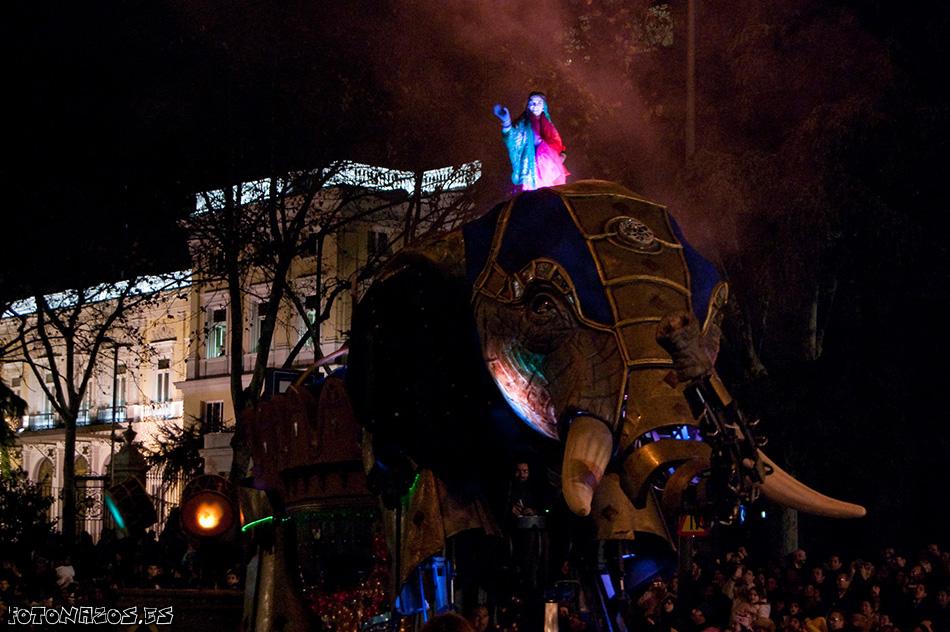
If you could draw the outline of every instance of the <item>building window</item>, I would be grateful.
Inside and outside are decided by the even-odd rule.
[[[224,419],[224,401],[205,401],[204,406],[203,422],[208,431],[214,432],[222,430]]]
[[[309,327],[313,325],[317,317],[315,308],[306,308],[306,317],[308,322],[302,324],[302,335],[306,337],[306,339],[304,348],[311,350],[314,348],[314,344],[313,337],[310,336]],[[319,327],[317,333],[319,337]]]
[[[91,422],[90,411],[94,403],[92,384],[90,382],[85,392],[77,418],[77,425],[87,425]]]
[[[171,400],[170,387],[170,359],[159,359],[158,364],[156,378],[156,402],[166,402]]]
[[[18,397],[22,397],[21,392],[22,387],[23,383],[22,377],[18,376],[10,378],[9,385],[10,390]]]
[[[43,496],[49,498],[53,498],[53,489],[52,485],[53,473],[53,462],[48,458],[44,458],[37,469],[36,482]],[[50,518],[50,511],[52,506],[42,512],[46,518]]]
[[[42,404],[42,414],[51,417],[54,411],[53,402],[50,395],[44,389],[43,393]],[[53,386],[54,380],[54,376],[48,373],[45,377],[45,382],[50,393],[54,393],[56,388]]]
[[[257,352],[259,345],[263,327],[263,323],[266,316],[267,304],[262,302],[252,304],[250,318],[251,322],[250,339],[249,349],[253,352]]]
[[[13,394],[18,397],[23,398],[21,392],[23,384],[23,380],[21,376],[17,376],[15,377],[9,378],[9,387]],[[24,417],[20,423],[28,425],[29,421],[29,417]]]
[[[117,366],[116,373],[116,396],[115,400],[118,407],[124,407],[127,402],[127,379],[126,377],[127,369],[126,365],[121,363]]]
[[[226,351],[227,321],[227,310],[223,307],[218,307],[214,308],[209,308],[208,314],[207,337],[207,358],[217,358],[225,355]]]
[[[391,254],[388,234],[384,232],[370,230],[367,234],[367,250],[369,258],[383,257]]]

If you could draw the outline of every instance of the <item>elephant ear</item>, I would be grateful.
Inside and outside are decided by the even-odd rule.
[[[442,240],[424,251],[404,252],[393,259],[354,310],[346,382],[358,419],[372,434],[377,468],[405,480],[398,472],[413,471],[415,466],[430,468],[448,483],[471,483],[498,451],[490,424],[501,399],[483,364],[470,303],[470,287],[465,278],[459,236]]]

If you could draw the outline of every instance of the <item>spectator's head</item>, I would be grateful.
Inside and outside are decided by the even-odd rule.
[[[754,620],[752,628],[756,632],[775,632],[775,625],[769,618],[763,617],[759,617]]]
[[[647,590],[637,601],[638,605],[645,614],[650,615],[655,614],[658,606],[659,605],[656,597],[653,591]]]
[[[734,627],[737,629],[751,629],[754,621],[754,614],[749,608],[740,608],[735,611],[733,616],[734,620]]]
[[[777,578],[773,576],[769,576],[766,580],[765,585],[767,593],[771,595],[778,593],[779,589],[779,584]]]
[[[813,584],[807,584],[804,588],[802,593],[805,598],[809,600],[819,600],[819,592]]]
[[[760,596],[757,589],[753,585],[746,590],[746,598],[749,603],[755,604],[760,602]]]
[[[927,598],[927,591],[925,583],[920,582],[915,585],[914,590],[914,600],[921,601]]]
[[[789,616],[786,623],[785,629],[794,632],[799,632],[803,627],[802,621],[800,617],[796,616]]]
[[[844,613],[839,610],[833,610],[828,617],[828,626],[830,631],[843,630],[846,623]]]
[[[229,569],[225,577],[225,584],[227,588],[231,589],[235,589],[239,588],[240,582],[240,578],[237,572],[233,569]]]
[[[63,600],[67,606],[75,606],[78,602],[78,584],[73,583],[62,591],[63,595]]]
[[[432,618],[422,627],[422,632],[474,632],[472,627],[467,620],[455,613],[446,613]]]
[[[848,589],[850,585],[851,581],[848,573],[843,572],[837,574],[836,579],[836,585],[839,590],[843,591]]]
[[[856,629],[861,631],[869,629],[870,623],[869,618],[861,612],[856,612],[851,614],[851,626]]]
[[[836,554],[832,554],[829,558],[828,562],[828,566],[831,571],[836,571],[840,570],[843,566],[842,560],[840,556]]]
[[[706,624],[707,618],[706,612],[703,608],[699,607],[693,607],[690,613],[690,619],[700,630]]]
[[[475,632],[483,632],[488,628],[490,621],[489,611],[487,607],[483,605],[478,605],[470,612],[469,621]]]
[[[575,612],[571,612],[568,617],[568,628],[569,632],[582,632],[587,629],[587,623]]]
[[[56,576],[56,583],[61,588],[65,588],[74,581],[75,575],[75,571],[71,565],[62,565],[55,568]]]
[[[894,582],[898,587],[902,589],[906,587],[909,583],[909,579],[907,573],[903,570],[898,570],[894,575]]]
[[[525,482],[529,479],[530,475],[530,469],[528,463],[524,462],[520,462],[515,464],[514,472],[514,476],[517,481],[521,482]]]
[[[792,601],[789,605],[789,615],[792,617],[798,617],[801,613],[801,607],[798,601]]]
[[[811,572],[811,576],[813,583],[818,584],[823,584],[826,578],[824,568],[820,566],[813,567]]]
[[[146,574],[149,579],[153,579],[157,578],[162,575],[162,570],[161,566],[157,563],[149,563],[146,570]]]
[[[807,560],[807,556],[806,552],[802,549],[798,549],[793,552],[793,561],[796,565],[800,566],[804,566]]]
[[[938,590],[936,594],[936,601],[940,608],[946,608],[950,607],[950,587],[945,587]]]
[[[742,579],[745,585],[750,586],[755,584],[755,573],[750,569],[746,568],[743,572]]]

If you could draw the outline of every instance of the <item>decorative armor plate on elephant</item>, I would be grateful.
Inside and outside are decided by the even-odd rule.
[[[656,253],[663,247],[649,226],[637,219],[629,216],[619,216],[607,221],[606,230],[618,244],[641,253]]]

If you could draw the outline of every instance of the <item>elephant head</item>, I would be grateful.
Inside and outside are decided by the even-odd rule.
[[[684,385],[675,379],[673,358],[656,342],[657,325],[669,314],[689,311],[701,325],[702,350],[711,365],[718,350],[719,323],[728,292],[712,266],[688,246],[666,209],[610,182],[587,181],[521,194],[454,233],[394,259],[355,313],[348,379],[358,416],[382,441],[381,460],[396,469],[400,460],[438,460],[446,469],[464,472],[487,450],[497,449],[511,418],[499,418],[499,408],[511,411],[538,436],[563,443],[561,482],[566,504],[578,515],[588,515],[604,474],[614,471],[625,496],[638,508],[657,501],[647,493],[659,475],[667,481],[664,503],[674,511],[685,489],[698,483],[709,466],[711,453],[684,397]],[[863,515],[861,507],[827,498],[793,480],[763,456],[769,472],[760,488],[781,502],[812,513],[841,516]]]

